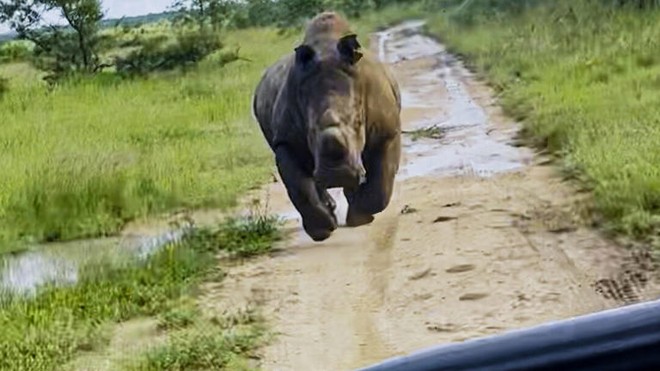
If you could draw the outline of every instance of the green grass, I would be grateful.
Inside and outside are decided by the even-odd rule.
[[[247,309],[236,314],[219,318],[205,318],[198,312],[190,312],[191,318],[184,327],[178,327],[178,331],[174,332],[166,343],[162,345],[149,350],[141,357],[126,361],[126,369],[139,371],[196,370],[250,370],[250,358],[254,358],[254,350],[266,340],[266,330],[263,319],[253,310]]]
[[[272,166],[271,155],[251,114],[251,94],[265,67],[285,52],[292,50],[296,36],[279,37],[274,29],[231,31],[224,39],[230,49],[240,44],[242,55],[251,61],[239,61],[220,68],[217,55],[212,56],[189,74],[167,73],[147,79],[126,81],[107,74],[83,81],[62,85],[50,93],[38,79],[39,74],[22,64],[0,65],[0,75],[9,77],[9,90],[0,102],[0,122],[3,134],[0,140],[3,156],[0,166],[3,180],[0,184],[0,252],[20,247],[13,243],[18,240],[62,240],[114,234],[129,220],[166,211],[175,207],[224,207],[233,205],[237,195],[266,179]]]
[[[179,305],[175,306],[160,314],[159,319],[158,328],[162,330],[178,330],[187,328],[194,324],[199,313],[199,311],[195,304],[188,301],[185,301]]]
[[[651,240],[660,233],[660,77],[660,11],[637,12],[628,10],[615,10],[590,2],[557,1],[545,7],[537,7],[518,16],[503,14],[480,19],[471,27],[464,26],[443,15],[431,17],[428,31],[440,37],[454,51],[464,56],[469,64],[484,74],[500,94],[503,106],[514,117],[524,121],[527,136],[561,156],[567,173],[577,177],[593,191],[595,203],[609,230]]]
[[[50,370],[71,360],[82,352],[102,349],[108,343],[108,330],[112,324],[140,317],[156,316],[160,318],[160,330],[173,330],[171,342],[165,347],[145,356],[145,364],[170,369],[176,365],[201,365],[210,370],[221,362],[233,362],[249,352],[264,332],[252,315],[247,320],[225,319],[204,319],[194,305],[182,306],[183,298],[194,294],[197,285],[216,269],[216,254],[242,243],[258,249],[251,254],[266,253],[280,236],[277,226],[279,221],[273,217],[253,214],[244,220],[239,230],[233,231],[232,227],[238,225],[235,220],[223,225],[218,229],[192,229],[180,242],[169,245],[143,261],[120,265],[94,264],[81,271],[78,285],[64,287],[42,286],[34,299],[3,294],[0,298],[0,370]],[[191,353],[186,353],[189,359],[183,359],[186,346]],[[206,353],[201,359],[195,355],[200,352]],[[194,329],[204,328],[203,333]]]

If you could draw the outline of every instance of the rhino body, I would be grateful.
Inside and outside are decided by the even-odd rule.
[[[322,12],[308,22],[303,41],[293,52],[286,55],[267,68],[256,88],[253,99],[253,112],[265,138],[274,153],[278,170],[291,201],[302,217],[303,228],[314,241],[326,240],[338,226],[334,212],[336,204],[326,189],[341,187],[348,201],[347,225],[353,227],[371,223],[375,215],[387,207],[391,198],[395,175],[398,171],[401,152],[401,99],[398,85],[386,66],[361,47],[345,19],[333,12]]]

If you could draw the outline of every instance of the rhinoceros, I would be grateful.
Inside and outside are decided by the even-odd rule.
[[[336,204],[328,192],[328,188],[342,188],[348,203],[346,226],[355,227],[372,223],[375,214],[382,212],[390,203],[395,175],[398,171],[401,154],[401,99],[399,87],[388,68],[367,50],[363,50],[348,21],[337,13],[327,11],[317,15],[308,22],[302,43],[267,68],[257,86],[253,98],[253,113],[267,142],[274,154],[277,168],[290,200],[301,216],[304,230],[316,242],[329,238],[338,225],[335,214]]]

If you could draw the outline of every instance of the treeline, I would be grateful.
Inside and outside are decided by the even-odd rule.
[[[465,24],[472,24],[482,17],[496,17],[498,13],[520,12],[546,2],[541,0],[308,0],[173,0],[169,11],[160,16],[152,15],[144,19],[164,21],[169,31],[156,37],[145,36],[144,24],[134,19],[112,22],[104,19],[102,0],[0,0],[0,22],[7,24],[19,39],[30,43],[7,42],[0,45],[0,63],[27,59],[38,69],[47,72],[45,78],[51,85],[66,77],[78,74],[94,74],[111,68],[121,76],[145,75],[155,72],[194,65],[209,55],[223,49],[222,31],[233,28],[275,26],[285,32],[299,27],[304,20],[323,10],[332,9],[340,11],[355,19],[367,12],[377,11],[391,5],[413,5],[426,7],[429,11],[449,9],[452,20]],[[610,4],[614,7],[645,9],[660,5],[660,0],[587,0]],[[46,13],[56,13],[67,23],[63,26],[46,23],[43,17]],[[238,50],[223,52],[221,63],[227,63],[240,59]],[[108,57],[109,51],[118,48],[129,48],[130,52]]]
[[[47,73],[45,78],[51,85],[73,75],[94,74],[110,69],[115,73],[124,77],[143,76],[154,72],[192,66],[211,54],[223,49],[222,31],[233,28],[243,28],[259,26],[275,26],[283,31],[298,27],[305,19],[322,10],[335,9],[344,12],[350,17],[357,18],[366,11],[377,10],[392,4],[406,2],[401,0],[252,0],[245,1],[227,0],[174,0],[170,8],[159,21],[167,31],[155,37],[145,30],[144,25],[134,20],[127,22],[122,19],[115,21],[113,27],[107,27],[111,22],[104,19],[103,0],[0,0],[0,21],[10,27],[17,35],[17,39],[29,42],[8,42],[0,45],[0,63],[22,60],[27,60],[35,67]],[[238,50],[224,51],[220,61],[225,64],[240,59]],[[64,26],[47,23],[44,17],[46,13],[59,15],[65,22]],[[128,53],[109,55],[110,50],[129,49]],[[151,15],[148,19],[158,19],[157,15]]]
[[[1,0],[0,5],[0,22],[7,24],[17,35],[17,39],[28,41],[29,45],[10,42],[0,46],[0,60],[11,61],[25,59],[38,69],[47,72],[45,79],[52,84],[74,75],[98,73],[113,67],[116,73],[123,76],[142,75],[159,70],[165,70],[193,64],[223,47],[220,36],[202,22],[198,22],[199,27],[189,27],[187,20],[193,18],[206,19],[207,14],[196,14],[196,7],[216,2],[209,0],[176,1],[172,6],[176,11],[176,17],[172,17],[172,29],[165,38],[138,37],[127,44],[124,39],[136,25],[119,20],[112,29],[104,28],[102,0]],[[46,22],[44,15],[55,13],[66,22],[63,26]],[[117,56],[107,57],[109,50],[131,46],[130,52]],[[239,58],[234,55],[225,59],[229,61]]]

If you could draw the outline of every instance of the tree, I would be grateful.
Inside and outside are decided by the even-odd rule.
[[[28,40],[35,44],[34,53],[36,66],[52,73],[49,78],[71,72],[95,72],[104,66],[100,63],[98,54],[105,40],[99,34],[99,26],[103,15],[100,0],[0,0],[0,22],[5,22],[17,33],[18,38]],[[50,12],[55,12],[66,21],[67,26],[58,26],[44,21],[44,15]]]
[[[278,0],[278,19],[277,24],[280,28],[285,29],[293,27],[298,27],[304,20],[309,18],[321,11],[325,10],[326,5],[324,0]]]
[[[178,69],[184,71],[196,65],[205,58],[223,48],[223,44],[217,31],[226,25],[228,10],[235,3],[225,0],[176,0],[171,6],[179,15],[175,17],[172,32],[169,36],[165,36],[154,38],[136,39],[133,46],[138,47],[124,56],[115,57],[115,66],[118,74],[128,77],[146,76],[155,72]],[[217,62],[222,65],[241,59],[237,50],[219,54]],[[181,27],[193,24],[194,27]]]
[[[208,56],[223,47],[222,43],[217,34],[208,28],[201,28],[193,31],[180,29],[172,42],[167,42],[167,37],[143,40],[140,44],[138,49],[132,51],[125,56],[116,58],[115,66],[118,74],[126,77],[139,76],[146,76],[154,72],[180,69],[184,70],[195,65]],[[219,64],[225,64],[240,59],[237,51],[224,53],[219,59]]]
[[[245,4],[245,10],[247,21],[246,20],[247,26],[263,26],[275,24],[278,16],[277,12],[278,8],[276,3],[272,0],[247,0]]]
[[[337,3],[336,6],[347,14],[350,18],[358,18],[366,11],[376,8],[377,4],[372,0],[341,0],[339,1],[334,1]]]
[[[235,2],[228,0],[175,0],[171,7],[176,11],[180,13],[180,17],[177,20],[185,23],[196,22],[201,28],[210,25],[215,31],[225,25],[232,7],[235,6]]]

